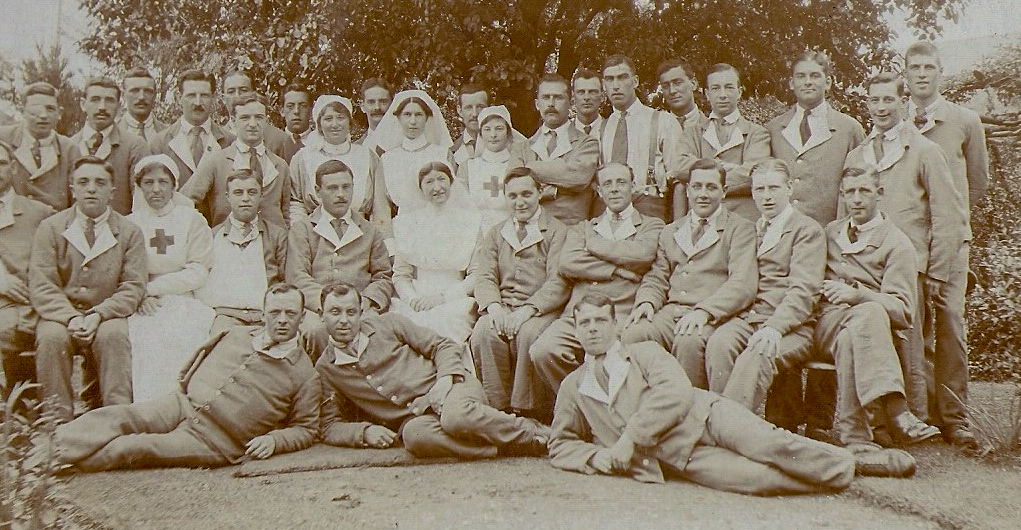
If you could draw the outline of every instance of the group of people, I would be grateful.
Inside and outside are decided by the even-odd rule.
[[[301,449],[318,440],[331,445],[384,448],[400,442],[415,456],[483,457],[547,452],[555,468],[657,481],[672,473],[715,488],[758,494],[824,491],[846,487],[855,475],[910,476],[916,463],[901,447],[942,435],[950,445],[976,447],[965,413],[968,376],[963,314],[968,271],[969,212],[987,187],[987,154],[979,116],[941,97],[939,53],[930,42],[908,48],[904,76],[884,72],[864,82],[872,132],[825,101],[833,76],[827,55],[813,51],[794,57],[789,83],[797,104],[762,127],[740,116],[741,74],[730,64],[713,65],[702,79],[682,60],[667,60],[657,70],[664,111],[639,100],[636,68],[626,55],[610,55],[599,73],[580,68],[571,80],[548,73],[537,84],[535,104],[543,123],[530,138],[515,130],[507,107],[492,104],[485,87],[464,85],[457,98],[464,132],[452,140],[438,105],[421,89],[394,93],[383,79],[367,79],[359,93],[369,129],[355,142],[350,135],[355,108],[350,99],[289,85],[283,95],[284,130],[269,124],[269,108],[243,71],[224,75],[220,94],[231,115],[224,126],[213,120],[216,78],[193,69],[176,76],[182,117],[170,126],[154,119],[155,81],[145,70],[130,70],[120,85],[104,77],[88,81],[81,103],[88,121],[72,139],[53,131],[59,112],[56,88],[39,82],[25,89],[24,123],[0,129],[0,339],[6,384],[37,379],[63,419],[55,438],[60,459],[84,471],[143,465],[219,465]],[[83,400],[93,409],[74,420],[73,355],[85,356]],[[801,368],[811,360],[833,364],[837,387],[810,378],[803,393]],[[835,414],[822,405],[835,399],[836,446],[819,440]],[[693,99],[702,82],[711,112],[705,116]],[[599,115],[606,98],[613,112]]]

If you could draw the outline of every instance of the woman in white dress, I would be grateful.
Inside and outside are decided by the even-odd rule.
[[[503,179],[509,169],[509,162],[511,158],[511,146],[514,136],[510,114],[505,105],[486,107],[479,113],[480,135],[482,150],[478,156],[471,158],[458,167],[457,180],[467,187],[472,203],[480,211],[483,229],[488,229],[510,217],[510,207],[506,200],[503,189]]]
[[[290,221],[293,225],[297,220],[308,218],[319,205],[319,196],[315,189],[315,170],[324,162],[331,159],[342,161],[352,170],[354,181],[352,211],[360,214],[366,219],[378,220],[381,216],[389,219],[390,215],[380,159],[372,149],[350,142],[350,128],[353,108],[349,99],[335,95],[323,95],[315,100],[312,115],[316,128],[307,145],[294,154],[290,163],[291,194],[289,207]]]
[[[390,202],[395,206],[396,214],[423,207],[427,202],[418,187],[418,170],[430,162],[441,162],[451,167],[449,150],[452,142],[440,109],[428,94],[420,90],[409,90],[397,93],[390,108],[395,110],[383,118],[376,130],[379,145],[387,151],[381,157],[386,189]]]
[[[480,228],[480,216],[469,204],[463,187],[453,179],[449,166],[441,162],[428,162],[418,173],[417,182],[426,205],[418,209],[401,212],[393,221],[395,241],[395,260],[393,268],[393,281],[397,295],[391,302],[391,310],[460,344],[464,344],[471,332],[470,312],[475,300],[469,297],[473,281],[466,273]]]
[[[216,312],[193,296],[193,292],[206,282],[212,262],[212,235],[204,217],[190,205],[180,204],[174,197],[179,174],[176,164],[167,156],[160,154],[142,158],[134,167],[135,181],[144,199],[127,218],[140,228],[145,242],[149,276],[145,297],[136,313],[127,319],[132,353],[133,394],[135,402],[151,399],[173,391],[177,387],[180,370],[207,337]]]

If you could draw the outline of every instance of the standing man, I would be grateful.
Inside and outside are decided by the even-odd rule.
[[[0,128],[0,140],[13,147],[15,159],[13,187],[17,194],[43,203],[58,211],[64,210],[71,204],[68,186],[72,165],[81,154],[70,139],[53,130],[62,115],[57,98],[59,92],[51,85],[42,81],[27,85],[24,92],[23,122]]]
[[[324,323],[329,334],[329,345],[316,364],[327,397],[323,405],[322,439],[328,445],[380,448],[390,447],[400,435],[409,453],[421,457],[440,457],[483,458],[496,456],[498,447],[510,444],[528,447],[544,454],[550,430],[536,421],[507,414],[487,406],[480,382],[467,372],[462,356],[463,347],[397,314],[362,315],[360,293],[352,285],[332,282],[323,288],[321,296]]]
[[[627,165],[635,176],[634,191],[638,196],[634,202],[635,208],[645,215],[656,217],[668,222],[676,218],[676,212],[672,212],[671,195],[680,175],[681,155],[679,140],[681,132],[678,122],[669,113],[650,108],[638,100],[636,92],[639,82],[634,64],[627,56],[616,54],[607,58],[602,69],[603,86],[614,110],[604,123],[600,142],[602,163],[618,162]]]
[[[109,205],[123,216],[132,212],[133,187],[132,170],[137,162],[149,154],[149,147],[143,139],[114,122],[120,100],[121,89],[111,78],[90,78],[86,83],[80,104],[87,117],[82,129],[70,139],[83,155],[95,156],[107,162],[114,170],[114,194]]]
[[[210,467],[238,463],[247,458],[261,459],[310,447],[318,432],[321,395],[321,383],[308,357],[299,344],[297,333],[302,314],[301,292],[288,284],[276,284],[265,293],[266,325],[238,327],[218,334],[200,348],[181,374],[179,391],[149,401],[94,410],[57,429],[55,441],[60,461],[82,471],[98,471],[120,468],[157,467]]]
[[[187,70],[178,75],[178,87],[182,114],[179,121],[157,134],[149,137],[150,151],[154,154],[167,154],[177,165],[181,178],[178,184],[179,189],[185,185],[204,157],[229,146],[235,139],[234,135],[214,123],[211,119],[214,92],[216,88],[216,81],[214,77],[199,70]]]
[[[738,107],[743,91],[738,70],[729,64],[720,63],[710,67],[707,75],[705,92],[711,107],[708,123],[688,129],[681,138],[682,150],[686,158],[681,168],[685,173],[698,158],[714,158],[719,160],[726,173],[725,187],[726,195],[724,203],[729,210],[754,222],[759,216],[750,192],[750,170],[754,164],[770,156],[770,139],[766,129],[742,117]]]
[[[293,154],[308,144],[313,131],[311,123],[312,102],[313,98],[311,93],[307,87],[292,82],[284,91],[281,113],[285,120],[286,132],[290,137],[292,142],[292,148],[281,157],[289,163]]]
[[[622,335],[626,344],[654,340],[670,350],[684,368],[693,387],[708,388],[705,365],[706,342],[719,325],[749,306],[755,297],[757,286],[756,238],[754,225],[749,221],[729,211],[721,205],[724,193],[725,170],[716,159],[701,159],[692,166],[690,179],[686,191],[691,208],[688,214],[668,225],[660,234],[656,259],[650,271],[645,274],[635,295],[634,305]]]
[[[454,142],[450,149],[451,156],[456,166],[460,166],[469,158],[476,156],[481,150],[478,140],[480,128],[478,121],[478,114],[489,105],[489,99],[488,92],[481,86],[469,83],[461,86],[458,96],[458,114],[463,124],[463,131]],[[513,134],[513,130],[508,132]]]
[[[234,111],[236,101],[241,98],[246,98],[255,94],[251,77],[242,71],[238,70],[229,73],[223,77],[221,97],[227,109],[229,120],[224,127],[237,137],[240,133],[240,126],[236,122]],[[288,162],[297,149],[291,136],[271,123],[267,117],[264,126],[263,137],[268,150]]]
[[[689,64],[677,59],[670,59],[660,64],[657,70],[657,74],[660,92],[671,113],[676,117],[683,133],[693,127],[706,125],[708,119],[697,106],[693,95],[698,88],[698,82],[693,70]]]
[[[125,130],[139,136],[147,142],[149,137],[166,129],[168,125],[156,119],[152,112],[156,97],[156,85],[155,80],[145,68],[133,68],[126,73],[122,82],[124,110],[117,122]]]
[[[386,81],[380,78],[371,78],[364,80],[360,88],[362,99],[360,108],[367,118],[367,131],[355,143],[361,145],[375,152],[378,156],[382,156],[384,149],[378,145],[378,140],[375,136],[376,128],[386,114],[392,100],[393,95],[389,85]]]
[[[263,138],[267,117],[266,105],[260,96],[250,95],[233,99],[234,105],[233,114],[240,136],[229,146],[205,158],[191,179],[181,189],[181,193],[197,203],[203,204],[211,225],[222,223],[232,210],[227,199],[226,177],[238,169],[248,169],[258,176],[262,186],[260,209],[263,220],[286,228],[289,215],[290,182],[287,163],[271,151]]]
[[[53,209],[42,203],[16,194],[12,185],[16,169],[14,149],[9,145],[0,141],[0,353],[5,383],[2,395],[3,399],[7,400],[11,388],[18,382],[30,382],[36,380],[34,358],[23,354],[35,350],[35,332],[38,316],[31,305],[29,297],[29,266],[34,234],[43,220],[55,213]]]
[[[642,215],[632,205],[633,178],[629,167],[618,163],[609,163],[597,172],[597,192],[607,208],[602,215],[576,225],[569,232],[559,260],[557,281],[563,283],[572,294],[561,316],[548,327],[530,347],[529,355],[542,381],[556,394],[563,378],[581,364],[583,351],[571,316],[578,301],[590,292],[599,292],[606,295],[613,301],[615,313],[621,317],[620,326],[631,311],[635,294],[643,276],[650,268],[655,259],[658,240],[664,225],[661,219]]]
[[[599,73],[586,68],[579,68],[572,79],[573,101],[576,114],[573,123],[574,127],[583,132],[598,139],[601,134],[604,119],[600,114],[600,110],[605,98]]]
[[[852,150],[845,163],[845,167],[878,172],[884,192],[882,209],[893,223],[905,233],[914,245],[917,257],[919,300],[927,300],[940,294],[960,266],[960,249],[968,239],[967,203],[954,186],[953,175],[939,146],[922,135],[917,128],[903,120],[908,99],[904,80],[893,73],[882,73],[867,81],[867,104],[874,126],[867,142]],[[924,303],[917,303],[905,351],[901,351],[908,400],[914,413],[923,418],[927,417],[923,335]],[[973,446],[973,437],[964,424],[953,431],[963,432],[960,445]],[[937,370],[950,370],[944,366],[938,366]]]
[[[235,325],[263,325],[264,318],[258,294],[270,286],[283,281],[286,262],[287,242],[287,230],[263,219],[258,216],[263,191],[260,179],[249,169],[240,169],[226,176],[226,199],[232,209],[226,220],[212,230],[213,265],[204,286],[196,291],[196,296],[217,312],[209,334],[214,335]]]
[[[91,356],[97,366],[103,405],[129,404],[132,399],[132,367],[127,318],[136,311],[144,295],[148,278],[145,245],[141,232],[135,225],[109,207],[113,186],[114,170],[108,163],[96,157],[86,155],[75,162],[70,184],[75,205],[43,221],[35,234],[31,256],[29,292],[32,304],[40,318],[36,330],[36,366],[43,395],[55,398],[57,417],[66,421],[71,419],[73,411],[72,386],[72,356],[75,352]]]
[[[556,74],[546,74],[539,82],[535,103],[543,123],[527,143],[519,143],[514,149],[519,155],[519,159],[512,158],[507,167],[526,167],[530,169],[533,177],[544,186],[543,200],[546,211],[568,226],[574,225],[587,219],[592,203],[593,195],[592,184],[599,156],[599,145],[596,139],[577,130],[568,119],[570,103],[570,91],[568,81]]]
[[[934,367],[932,380],[928,381],[931,420],[940,427],[947,441],[955,445],[972,448],[977,444],[969,429],[966,416],[968,369],[965,321],[965,299],[969,266],[969,246],[972,235],[970,224],[970,209],[975,207],[984,195],[988,184],[988,156],[983,125],[974,111],[943,99],[939,92],[942,74],[942,68],[937,48],[932,43],[922,41],[910,46],[905,55],[905,73],[911,95],[908,111],[908,121],[920,130],[925,137],[939,145],[947,159],[956,190],[968,203],[965,238],[952,265],[946,282],[924,299],[926,306],[926,320],[921,324],[925,335],[926,357]]]
[[[557,267],[566,236],[567,227],[540,207],[540,187],[528,168],[514,168],[504,178],[504,191],[512,211],[511,217],[489,230],[479,242],[468,273],[476,278],[474,293],[481,315],[471,334],[470,346],[489,404],[503,411],[515,410],[539,415],[548,410],[553,398],[538,379],[528,353],[533,342],[556,317],[567,296],[564,286],[556,281]]]

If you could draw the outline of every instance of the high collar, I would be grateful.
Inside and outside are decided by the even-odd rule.
[[[403,138],[401,145],[406,151],[412,152],[421,150],[429,145],[429,142],[424,131],[421,135],[414,139]]]
[[[734,124],[738,122],[741,118],[740,110],[735,109],[732,113],[724,117],[719,116],[715,111],[711,112],[709,116],[709,120],[719,120],[727,124]]]
[[[112,209],[108,206],[104,212],[99,216],[93,219],[97,227],[103,224],[108,222]],[[75,207],[75,221],[81,223],[85,223],[88,216],[83,213],[79,207]]]

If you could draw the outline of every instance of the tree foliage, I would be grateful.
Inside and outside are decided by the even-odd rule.
[[[471,80],[485,85],[511,107],[516,123],[534,124],[537,119],[531,105],[535,80],[546,70],[569,77],[579,65],[597,68],[608,53],[623,52],[636,59],[644,88],[651,92],[655,67],[667,57],[682,56],[700,70],[717,62],[731,62],[743,70],[745,88],[761,95],[775,95],[786,99],[786,59],[805,48],[827,49],[834,57],[838,80],[858,81],[870,65],[885,63],[893,57],[886,44],[891,34],[884,17],[899,8],[909,12],[909,25],[923,35],[939,32],[938,19],[955,19],[965,0],[241,0],[80,0],[94,21],[91,34],[80,43],[84,51],[112,67],[143,65],[159,68],[168,77],[183,67],[198,66],[218,73],[238,67],[250,70],[269,96],[275,97],[288,82],[299,78],[319,90],[354,95],[358,80],[379,74],[400,86],[425,85],[439,100],[450,102],[460,84]]]

